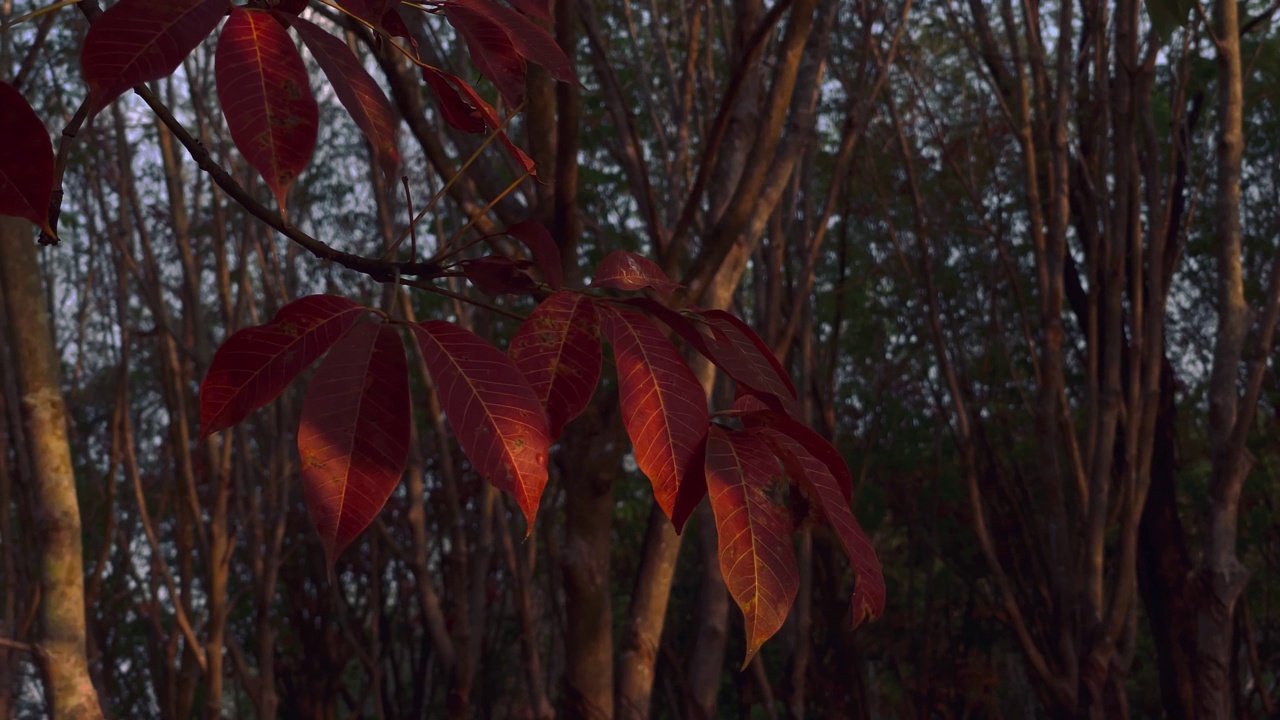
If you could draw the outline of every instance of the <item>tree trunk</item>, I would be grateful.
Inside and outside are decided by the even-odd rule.
[[[21,409],[32,460],[33,483],[38,504],[37,527],[41,555],[40,572],[42,587],[42,628],[37,658],[44,673],[49,706],[53,720],[84,720],[103,717],[87,664],[80,518],[71,455],[66,432],[66,413],[59,376],[60,361],[56,355],[31,226],[26,221],[0,217],[0,282],[4,289],[10,341],[18,377]]]
[[[1241,422],[1239,396],[1240,365],[1249,316],[1243,289],[1240,204],[1240,190],[1243,149],[1242,117],[1243,96],[1237,0],[1217,0],[1214,32],[1217,37],[1219,124],[1217,170],[1216,241],[1217,245],[1218,321],[1209,391],[1209,434],[1212,456],[1212,468],[1204,532],[1204,550],[1197,576],[1199,596],[1196,629],[1197,663],[1196,676],[1198,715],[1202,718],[1224,718],[1230,715],[1231,691],[1230,673],[1233,642],[1233,614],[1248,575],[1235,554],[1240,493],[1251,464],[1237,427]]]

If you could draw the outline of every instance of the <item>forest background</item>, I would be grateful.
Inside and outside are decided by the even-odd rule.
[[[111,717],[602,717],[1277,717],[1280,702],[1280,384],[1268,364],[1280,301],[1280,50],[1273,2],[957,0],[555,0],[548,24],[583,84],[558,83],[530,62],[521,110],[504,129],[539,166],[537,182],[486,136],[456,132],[403,54],[331,6],[314,2],[307,17],[344,38],[382,85],[395,111],[408,196],[311,64],[320,110],[320,144],[289,196],[289,221],[338,249],[378,258],[428,198],[443,192],[414,239],[430,250],[469,225],[484,235],[533,217],[559,242],[568,285],[617,248],[647,254],[712,307],[730,308],[755,328],[793,377],[805,419],[840,450],[854,474],[853,509],[877,548],[888,588],[884,616],[853,629],[848,604],[855,576],[831,528],[805,524],[795,534],[800,590],[782,630],[739,672],[744,627],[721,576],[712,512],[704,502],[677,537],[636,466],[607,380],[584,415],[566,426],[531,537],[519,505],[470,470],[424,374],[418,374],[410,466],[384,512],[329,568],[303,501],[294,440],[305,389],[300,383],[217,442],[198,437],[199,386],[221,341],[299,297],[325,291],[385,306],[388,286],[312,256],[222,192],[205,171],[215,163],[262,204],[272,193],[236,150],[217,106],[212,39],[150,90],[168,119],[130,92],[62,141],[86,94],[78,59],[96,0],[9,24],[43,5],[3,0],[0,77],[19,87],[66,153],[57,243],[37,247],[30,223],[0,218],[0,664],[0,717],[43,717],[50,680],[41,668],[42,605],[72,601],[42,590],[41,492],[16,355],[27,312],[21,256],[36,254],[58,362],[81,526],[87,699]],[[410,290],[403,312],[455,321],[504,346],[534,304],[527,295],[492,297],[453,277],[439,284],[460,297]],[[399,11],[425,60],[463,77],[500,108],[498,93],[445,19],[405,4]],[[706,363],[693,367],[713,396],[729,392]],[[167,119],[184,127],[208,154],[192,156]]]

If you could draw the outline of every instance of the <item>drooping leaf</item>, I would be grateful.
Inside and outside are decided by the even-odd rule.
[[[526,59],[544,67],[553,78],[571,84],[579,84],[571,62],[553,38],[547,31],[518,12],[490,0],[451,0],[445,4],[447,14],[452,7],[465,7],[485,17],[506,32],[516,51]]]
[[[398,173],[400,158],[396,143],[398,118],[380,87],[346,43],[307,20],[296,18],[290,21],[330,82],[338,99],[370,142],[386,179],[393,183]]]
[[[745,385],[754,392],[766,395],[765,401],[775,400],[785,412],[798,420],[801,416],[795,388],[778,359],[771,350],[745,322],[728,312],[717,309],[695,311],[709,323],[715,334],[712,360],[727,371],[736,381]]]
[[[788,471],[808,497],[811,506],[835,531],[856,573],[855,589],[852,600],[852,620],[855,627],[865,620],[877,618],[883,611],[886,599],[886,589],[881,566],[873,546],[850,510],[848,494],[827,463],[817,457],[791,435],[769,428],[759,428],[747,431],[753,436],[764,439],[775,451]]]
[[[759,397],[763,406],[798,418],[800,412],[793,387],[775,356],[745,323],[728,313],[721,311],[676,311],[652,299],[644,297],[631,297],[616,302],[642,309],[662,322],[725,373],[737,382],[739,395],[745,392]]]
[[[551,441],[558,439],[565,424],[583,412],[589,403],[601,375],[602,357],[599,322],[594,303],[590,298],[580,293],[560,291],[540,303],[510,341],[508,352],[515,364],[523,373],[546,410]]]
[[[0,138],[5,138],[0,144],[0,214],[27,219],[54,235],[47,222],[55,172],[55,160],[48,131],[41,120],[18,90],[10,84],[0,81]]]
[[[232,12],[219,38],[215,60],[216,85],[220,102],[232,137],[239,151],[261,175],[274,194],[282,213],[286,208],[287,190],[309,163],[318,137],[318,108],[310,88],[305,64],[287,32],[270,12],[236,7]]]
[[[476,334],[445,321],[425,321],[413,327],[427,366],[436,385],[441,404],[457,439],[476,471],[499,489],[514,494],[525,515],[530,533],[548,475],[547,466],[550,443],[545,412],[526,378],[508,357]]]
[[[416,46],[406,24],[396,10],[397,1],[393,0],[338,0],[338,5],[357,18],[368,24],[378,31],[383,32],[392,37],[401,37],[409,40]]]
[[[201,42],[211,34],[230,6],[229,0],[121,0],[100,15],[86,33],[80,56],[82,74],[90,90],[90,111],[95,113],[135,85],[169,76]]]
[[[749,412],[739,417],[747,428],[767,428],[775,430],[791,438],[826,466],[837,482],[846,502],[852,501],[852,477],[844,460],[839,451],[824,438],[806,425],[786,415],[769,410],[761,412]]]
[[[274,399],[307,367],[334,344],[367,309],[348,299],[329,295],[311,295],[282,307],[272,320],[262,325],[241,330],[229,337],[216,351],[200,390],[201,421],[200,428],[201,438],[240,422],[253,411]]]
[[[471,86],[455,76],[449,76],[451,80],[472,106],[478,110],[488,128],[497,132],[498,140],[523,169],[533,177],[537,178],[536,165],[527,154],[512,142],[502,127],[502,123],[496,112]]]
[[[591,287],[603,287],[627,291],[633,291],[650,288],[666,299],[682,286],[670,280],[657,264],[635,253],[623,250],[616,250],[607,255],[597,266],[592,277]]]
[[[431,88],[441,106],[441,114],[448,124],[458,130],[469,133],[482,133],[485,128],[485,121],[477,108],[467,103],[451,81],[452,75],[430,68],[423,68],[423,77]]]
[[[408,461],[411,413],[408,374],[404,347],[397,329],[387,324],[363,323],[353,328],[333,346],[311,380],[303,404],[297,438],[303,488],[308,510],[324,545],[330,565],[376,517],[399,482]]]
[[[545,22],[550,23],[552,19],[549,0],[509,0],[509,4],[529,16]]]
[[[465,40],[471,57],[477,69],[496,86],[503,97],[513,108],[523,101],[526,66],[524,60],[516,51],[506,32],[486,17],[463,5],[445,5],[445,16]]]
[[[563,279],[563,271],[559,249],[554,239],[542,223],[530,219],[516,223],[505,230],[506,234],[518,240],[526,246],[542,271],[545,282],[554,290],[560,290]]]
[[[537,177],[535,164],[529,156],[513,143],[501,128],[502,124],[495,111],[468,83],[454,75],[432,68],[424,68],[424,78],[433,90],[441,104],[442,115],[450,125],[465,132],[475,133],[483,132],[486,127],[497,131],[499,141],[530,176]]]
[[[677,349],[652,319],[627,307],[598,305],[602,315],[602,328],[613,349],[618,379],[620,406],[623,422],[633,445],[637,465],[651,481],[656,500],[680,532],[691,510],[688,499],[706,490],[701,473],[709,417],[704,390]]]
[[[467,278],[474,286],[486,294],[495,297],[507,294],[524,294],[536,290],[538,283],[529,272],[534,265],[526,260],[518,260],[499,255],[492,255],[463,261],[458,264]]]
[[[710,502],[716,521],[721,573],[730,593],[743,612],[746,646],[745,668],[761,645],[779,629],[785,620],[799,587],[798,573],[791,539],[793,528],[785,498],[788,484],[777,459],[759,439],[745,432],[729,431],[712,425],[707,440],[705,470]]]

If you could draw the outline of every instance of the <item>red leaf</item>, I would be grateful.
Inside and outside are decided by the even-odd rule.
[[[843,457],[835,447],[823,437],[803,423],[776,412],[766,411],[748,413],[740,417],[747,428],[761,427],[775,430],[791,438],[824,464],[836,480],[846,502],[850,502],[852,497],[852,478]]]
[[[200,391],[201,419],[201,438],[240,422],[252,412],[277,397],[293,379],[336,342],[367,309],[345,298],[327,295],[311,295],[286,305],[266,324],[241,330],[229,337],[216,351]]]
[[[445,5],[445,16],[466,41],[470,55],[477,69],[496,86],[503,97],[512,106],[518,106],[524,99],[525,61],[516,51],[506,32],[491,20],[465,6],[455,5]]]
[[[494,297],[506,294],[525,294],[537,289],[538,284],[528,272],[533,266],[531,262],[524,260],[515,260],[501,255],[493,255],[462,261],[459,265],[468,280],[477,288],[486,294]]]
[[[508,0],[511,5],[525,14],[548,23],[552,22],[549,0]]]
[[[447,14],[452,7],[464,7],[484,16],[506,32],[514,48],[521,56],[542,66],[556,79],[571,84],[579,84],[571,62],[553,38],[547,31],[516,11],[489,0],[452,0],[445,4]]]
[[[409,452],[411,412],[407,364],[401,339],[393,325],[366,323],[356,326],[333,346],[311,381],[303,404],[297,440],[305,499],[331,565],[343,551],[376,517],[403,476]]]
[[[601,374],[602,359],[599,322],[594,304],[590,298],[580,293],[559,291],[537,306],[509,343],[508,354],[527,379],[546,410],[551,440],[558,439],[565,424],[579,415],[589,404]]]
[[[443,321],[425,321],[413,327],[427,366],[435,382],[441,403],[460,445],[478,473],[500,489],[514,494],[524,513],[531,533],[539,502],[548,477],[547,464],[550,445],[546,417],[538,398],[521,372],[507,356],[477,335],[465,329]]]
[[[299,15],[308,5],[310,0],[277,0],[277,5],[273,8],[279,11],[293,15]]]
[[[475,133],[483,132],[486,126],[498,132],[498,139],[522,167],[533,177],[537,177],[536,166],[530,157],[513,143],[504,131],[499,130],[502,124],[493,108],[479,96],[470,85],[457,76],[432,68],[423,68],[424,78],[432,88],[441,104],[442,115],[451,126],[464,132]]]
[[[743,612],[746,646],[745,668],[762,644],[782,626],[798,590],[799,582],[791,537],[793,529],[785,498],[788,485],[777,460],[759,439],[745,432],[729,431],[713,425],[708,434],[705,470],[711,506],[716,519],[721,573],[728,589]]]
[[[486,102],[479,95],[471,86],[455,76],[448,75],[449,78],[472,106],[477,109],[488,127],[497,132],[499,140],[516,160],[532,177],[536,177],[536,166],[532,159],[511,141],[505,132],[501,130],[502,124],[493,108]]]
[[[393,37],[399,37],[407,39],[416,46],[406,24],[395,8],[397,3],[393,0],[338,0],[338,5],[354,16],[381,32]]]
[[[780,362],[771,350],[745,322],[725,310],[713,309],[694,311],[710,324],[716,335],[713,344],[713,361],[737,381],[757,393],[765,395],[764,399],[796,419],[802,418],[795,388]]]
[[[267,12],[236,7],[220,35],[215,58],[215,70],[217,91],[230,132],[237,147],[249,162],[263,177],[284,212],[288,188],[309,163],[318,136],[318,108],[310,89],[306,67],[287,31]]]
[[[18,90],[8,83],[0,81],[0,137],[5,138],[0,144],[0,214],[27,219],[54,235],[47,222],[55,172],[55,161],[49,134],[43,123]]]
[[[812,506],[834,529],[857,574],[852,602],[853,623],[855,627],[865,619],[878,617],[883,611],[886,600],[886,590],[881,566],[873,546],[850,510],[848,496],[836,475],[832,473],[828,464],[813,454],[806,445],[798,441],[792,436],[774,429],[758,428],[748,432],[767,441],[809,498]]]
[[[423,68],[424,79],[432,89],[441,107],[441,113],[447,123],[454,128],[467,133],[482,133],[485,128],[484,119],[477,108],[467,103],[452,83],[451,79],[461,82],[456,77],[433,68]]]
[[[681,285],[670,280],[657,264],[637,254],[623,250],[617,250],[605,257],[597,266],[593,275],[591,287],[604,287],[628,291],[633,291],[650,288],[657,292],[663,299],[668,299]]]
[[[169,76],[181,63],[215,28],[230,6],[229,0],[122,0],[102,13],[89,29],[81,49],[80,58],[82,74],[90,90],[90,111],[95,113],[135,85]]]
[[[603,314],[603,331],[612,346],[617,371],[622,418],[634,448],[637,465],[650,480],[660,506],[680,531],[687,516],[683,502],[677,501],[684,493],[697,490],[702,484],[702,449],[709,418],[703,388],[686,364],[679,351],[650,317],[626,308],[598,305]]]
[[[300,18],[292,19],[292,25],[308,48],[332,85],[335,94],[372,145],[385,177],[390,182],[397,177],[400,159],[396,144],[398,119],[384,93],[346,43],[312,23]]]
[[[542,271],[545,282],[554,290],[560,290],[563,280],[563,272],[559,248],[553,237],[540,222],[529,220],[514,224],[505,230],[506,234],[518,240],[526,246]]]

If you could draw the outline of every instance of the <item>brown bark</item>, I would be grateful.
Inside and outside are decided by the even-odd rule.
[[[1239,368],[1249,321],[1243,286],[1240,188],[1243,151],[1243,81],[1240,52],[1238,5],[1234,0],[1219,0],[1215,4],[1214,41],[1217,45],[1218,89],[1217,200],[1215,211],[1215,243],[1217,250],[1217,325],[1209,390],[1209,433],[1212,466],[1207,510],[1204,523],[1204,551],[1197,572],[1199,591],[1196,631],[1196,665],[1197,715],[1205,719],[1231,716],[1233,629],[1235,606],[1246,584],[1247,572],[1236,556],[1237,527],[1241,489],[1252,464],[1241,437],[1237,442],[1237,426],[1250,420],[1252,408],[1242,413],[1239,396]]]
[[[13,218],[0,218],[0,281],[4,287],[9,336],[18,376],[23,420],[32,460],[33,480],[38,497],[37,533],[41,548],[42,628],[38,647],[40,664],[46,681],[46,693],[52,720],[88,720],[102,716],[87,664],[80,516],[66,428],[66,413],[59,376],[60,361],[55,350],[31,225]]]

